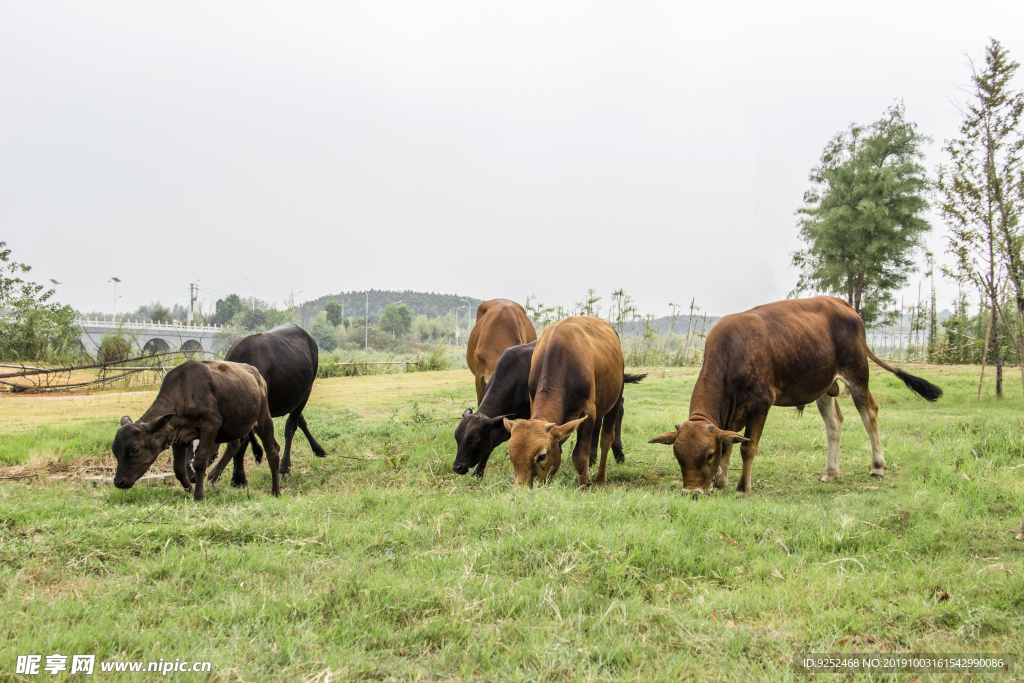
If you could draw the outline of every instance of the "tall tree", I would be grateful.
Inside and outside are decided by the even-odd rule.
[[[944,272],[962,283],[971,283],[986,293],[991,323],[991,337],[996,364],[996,395],[1002,399],[1002,340],[1000,318],[1007,322],[1000,308],[1000,292],[1006,275],[1014,290],[1018,321],[1024,305],[1024,262],[1021,252],[1024,242],[1020,221],[1021,208],[1024,203],[1024,170],[1021,159],[1024,140],[1020,128],[1024,107],[1024,93],[1011,89],[1011,81],[1019,66],[997,40],[992,39],[986,47],[983,68],[970,59],[971,74],[968,103],[960,109],[963,116],[959,137],[945,142],[944,149],[950,156],[950,164],[939,168],[940,207],[942,215],[950,230],[948,241],[956,262]]]
[[[77,350],[79,331],[75,323],[76,313],[71,307],[52,301],[56,291],[19,277],[31,271],[31,266],[10,260],[11,249],[6,248],[6,242],[0,240],[0,360],[46,360],[51,357],[59,358]]]
[[[337,327],[342,322],[343,308],[337,301],[328,301],[324,306],[327,322],[334,327]]]
[[[916,125],[905,120],[904,106],[901,102],[889,108],[881,119],[868,126],[853,125],[830,140],[824,149],[819,164],[808,174],[813,186],[804,194],[804,206],[798,209],[800,238],[808,247],[792,254],[792,262],[802,272],[792,296],[805,292],[824,292],[844,297],[868,323],[873,322],[894,292],[904,287],[916,267],[913,256],[931,226],[923,216],[929,205],[927,197],[931,184],[921,163],[921,147],[931,139],[918,133]]]
[[[392,332],[393,336],[404,334],[411,328],[412,318],[408,308],[404,303],[400,304],[391,303],[386,305],[378,323],[378,327],[383,330]]]

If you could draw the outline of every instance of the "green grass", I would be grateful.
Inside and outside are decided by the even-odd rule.
[[[944,386],[946,398],[928,405],[887,374],[872,374],[890,476],[872,481],[866,434],[849,400],[840,401],[845,417],[839,481],[821,484],[826,455],[823,424],[811,405],[801,419],[792,408],[772,411],[754,468],[754,492],[745,498],[729,493],[695,501],[679,495],[679,471],[669,448],[644,443],[683,418],[696,371],[677,368],[627,388],[624,466],[610,462],[607,490],[577,493],[568,460],[550,487],[515,491],[504,446],[495,451],[483,482],[451,474],[456,418],[474,399],[469,371],[322,380],[321,400],[306,411],[311,427],[331,455],[317,460],[299,435],[293,469],[280,499],[270,498],[268,469],[248,461],[249,491],[217,484],[198,505],[175,484],[121,490],[33,480],[0,486],[0,635],[7,643],[0,674],[12,672],[16,653],[94,653],[100,658],[212,660],[214,680],[327,680],[408,680],[786,680],[802,678],[791,662],[795,652],[937,652],[1008,653],[1017,659],[1015,674],[997,680],[1020,679],[1024,658],[1024,545],[1014,541],[1024,497],[1024,455],[1024,413],[1019,382],[1007,381],[1008,400],[975,402],[976,369],[943,367],[915,371]],[[46,426],[0,433],[0,456],[12,462],[63,431]],[[107,422],[70,424],[71,443],[95,444]],[[459,390],[424,391],[460,376]]]

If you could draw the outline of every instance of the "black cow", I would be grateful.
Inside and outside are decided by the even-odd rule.
[[[455,433],[458,451],[452,468],[455,473],[465,475],[475,466],[473,476],[482,477],[486,465],[492,451],[511,437],[504,425],[503,418],[526,419],[530,418],[529,376],[532,358],[536,346],[535,342],[511,347],[502,354],[489,381],[483,398],[476,413],[471,409],[465,410]],[[616,410],[614,438],[612,448],[617,463],[625,462],[621,439],[621,424],[623,416],[623,405],[621,399]],[[596,463],[598,439],[594,438],[591,443],[590,464]],[[628,375],[624,376],[624,383],[638,383],[645,375]]]
[[[474,476],[481,478],[492,450],[510,438],[510,434],[504,427],[503,421],[504,417],[528,418],[530,414],[530,400],[528,388],[528,380],[532,356],[536,345],[535,341],[529,343],[510,347],[499,358],[476,413],[471,409],[466,409],[456,430],[457,454],[453,467],[454,472],[464,476],[475,465]]]
[[[285,426],[285,444],[279,472],[283,475],[291,472],[290,448],[296,428],[300,428],[305,435],[315,455],[325,458],[326,452],[311,434],[302,413],[309,398],[318,368],[318,346],[307,332],[295,324],[287,323],[263,333],[247,336],[234,343],[227,352],[224,360],[249,364],[257,368],[266,382],[270,412],[273,417],[288,416]],[[244,456],[247,443],[235,454],[232,485],[245,486]],[[211,482],[217,480],[227,463],[227,451],[210,475]],[[257,463],[262,460],[262,452],[251,434],[250,438]]]
[[[243,364],[219,361],[189,361],[167,372],[153,405],[134,424],[129,416],[123,417],[111,448],[118,463],[113,483],[118,489],[130,488],[149,468],[163,450],[172,448],[174,473],[186,490],[193,490],[191,476],[186,470],[187,461],[186,446],[199,439],[199,447],[194,460],[195,472],[194,500],[202,500],[204,493],[204,475],[221,442],[227,444],[225,455],[239,451],[255,430],[266,449],[272,476],[272,493],[280,496],[278,461],[279,448],[274,436],[274,426],[269,409],[265,381],[256,368]]]

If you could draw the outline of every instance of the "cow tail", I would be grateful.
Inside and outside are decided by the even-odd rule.
[[[623,383],[630,383],[634,384],[639,383],[648,376],[647,373],[641,374],[635,374],[623,373]]]
[[[906,386],[919,395],[929,401],[935,401],[943,395],[943,390],[939,387],[922,378],[911,375],[888,364],[877,357],[870,348],[867,348],[867,355],[872,361],[884,369],[896,375]]]
[[[252,448],[255,461],[258,464],[262,462],[264,451],[257,441],[254,429],[247,435]]]

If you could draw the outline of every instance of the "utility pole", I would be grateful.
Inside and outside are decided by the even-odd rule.
[[[198,295],[198,285],[194,282],[190,284],[190,307],[188,315],[188,325],[194,325],[194,310]]]
[[[364,350],[368,349],[368,290],[366,293],[366,306],[364,316]]]

